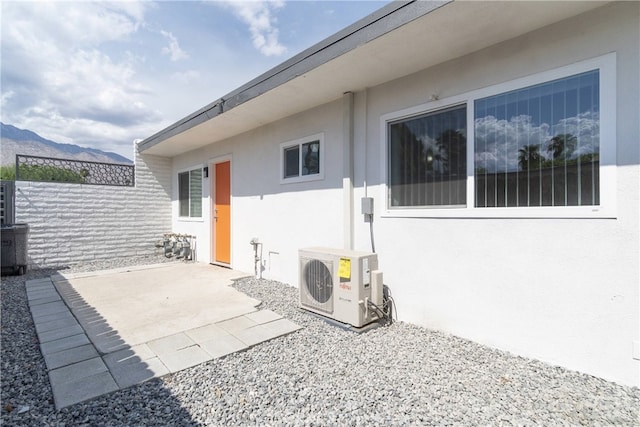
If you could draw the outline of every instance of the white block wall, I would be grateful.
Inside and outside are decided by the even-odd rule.
[[[136,187],[126,187],[17,181],[15,195],[16,223],[27,223],[30,228],[28,240],[28,268],[54,267],[115,257],[150,255],[155,254],[155,242],[162,238],[163,233],[171,231],[171,159],[147,155],[140,155],[135,148]]]

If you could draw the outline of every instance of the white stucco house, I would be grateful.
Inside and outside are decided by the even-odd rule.
[[[394,2],[137,144],[141,154],[171,159],[172,171],[172,231],[197,235],[199,261],[254,272],[253,238],[259,239],[259,275],[298,286],[298,250],[311,245],[372,251],[370,229],[361,212],[361,198],[370,197],[374,200],[373,234],[380,267],[396,301],[399,319],[460,336],[486,345],[633,386],[640,386],[640,2]]]

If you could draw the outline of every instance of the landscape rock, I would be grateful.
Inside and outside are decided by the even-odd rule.
[[[401,322],[359,334],[336,327],[298,308],[298,289],[278,282],[249,278],[235,282],[235,288],[263,302],[259,309],[269,309],[302,326],[301,330],[210,362],[56,411],[46,370],[27,303],[24,281],[53,274],[52,270],[29,270],[25,276],[2,277],[1,398],[3,405],[0,424],[20,426],[85,426],[177,425],[181,426],[224,425],[354,425],[598,425],[637,426],[640,419],[640,390],[615,384],[598,378],[496,350],[450,335]],[[163,261],[161,256],[137,259],[115,260],[74,266],[66,271],[79,272]],[[13,406],[10,412],[5,409],[10,402]]]

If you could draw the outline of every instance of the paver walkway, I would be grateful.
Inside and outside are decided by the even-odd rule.
[[[92,340],[85,330],[90,327],[92,318],[97,323],[106,324],[105,319],[94,313],[80,323],[58,291],[68,285],[67,278],[60,276],[53,277],[26,281],[27,295],[42,353],[46,363],[56,406],[58,409],[155,378],[179,371],[228,354],[246,349],[257,344],[301,329],[298,325],[269,310],[260,310],[160,337],[144,343],[129,345],[118,336],[118,331],[106,328],[103,335],[98,341],[94,330]],[[112,351],[98,351],[95,342],[118,342]],[[95,310],[83,303],[81,310]]]

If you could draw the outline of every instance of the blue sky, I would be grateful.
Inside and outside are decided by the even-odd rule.
[[[282,0],[254,1],[218,1],[103,2],[5,1],[0,2],[1,36],[1,122],[31,130],[48,139],[116,152],[132,158],[132,140],[147,137],[247,82],[253,78],[383,6],[390,1],[286,1]]]

